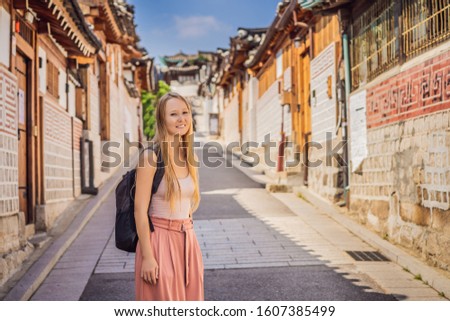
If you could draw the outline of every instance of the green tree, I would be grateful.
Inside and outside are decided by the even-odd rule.
[[[144,134],[148,141],[154,137],[156,129],[156,125],[155,112],[158,100],[165,94],[170,91],[170,86],[165,82],[160,80],[158,83],[158,90],[156,94],[150,92],[144,91],[142,93],[141,98],[143,109],[143,124]]]

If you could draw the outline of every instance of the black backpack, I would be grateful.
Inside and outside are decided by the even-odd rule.
[[[127,172],[117,186],[115,190],[116,204],[115,238],[115,244],[118,249],[130,252],[135,252],[138,240],[135,220],[134,215],[134,202],[136,182],[136,168]],[[150,149],[155,151],[157,155],[157,167],[153,181],[151,195],[153,195],[157,190],[164,175],[164,164],[160,150],[158,148]],[[149,223],[151,232],[153,232],[154,228],[149,216]]]

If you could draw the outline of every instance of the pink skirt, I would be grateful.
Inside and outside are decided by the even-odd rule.
[[[145,282],[140,276],[142,258],[140,246],[138,241],[136,252],[135,261],[135,286],[136,300],[141,301],[145,300],[156,301],[204,301],[204,269],[201,251],[193,228],[191,219],[181,220],[169,220],[160,218],[152,217],[152,221],[156,230],[150,234],[151,243],[155,257],[159,267],[159,278],[156,285]]]

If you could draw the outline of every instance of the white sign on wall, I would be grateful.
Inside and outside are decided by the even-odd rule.
[[[59,104],[65,109],[67,109],[67,94],[66,90],[67,78],[67,74],[61,69],[59,69]]]
[[[9,68],[10,65],[10,50],[11,30],[10,26],[11,24],[11,18],[9,13],[2,7],[0,7],[0,42],[2,47],[4,47],[0,51],[0,63],[2,63]]]
[[[24,125],[25,123],[25,117],[26,113],[25,108],[25,92],[21,89],[19,89],[18,92],[18,118],[19,124]]]
[[[319,143],[327,141],[327,133],[331,133],[331,139],[336,138],[336,95],[335,91],[336,77],[336,60],[335,43],[332,43],[315,58],[311,62],[311,110],[312,132],[312,140]]]
[[[282,76],[283,72],[282,55],[282,50],[279,50],[276,55],[276,77],[278,78]]]
[[[350,135],[351,151],[352,171],[354,172],[361,164],[363,160],[367,157],[368,153],[367,146],[367,142],[366,99],[366,92],[365,90],[351,96],[349,100],[350,118]]]
[[[291,91],[292,85],[292,67],[289,67],[285,69],[283,77],[283,90],[288,92]]]
[[[46,94],[47,82],[47,58],[46,53],[43,48],[39,47],[38,50],[40,62],[39,73],[38,72],[39,82],[39,89],[42,93]]]

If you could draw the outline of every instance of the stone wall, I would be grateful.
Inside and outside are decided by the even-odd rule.
[[[450,146],[450,53],[445,53],[420,63],[367,89],[367,143],[368,156],[364,159],[359,173],[352,174],[351,183],[351,209],[359,213],[362,221],[386,238],[414,250],[431,263],[444,269],[450,270],[450,174],[449,150]]]
[[[74,196],[77,197],[81,194],[81,168],[80,141],[82,136],[83,128],[83,124],[81,120],[77,118],[72,118],[73,122],[73,160],[74,166],[73,170],[74,182]]]
[[[328,142],[323,142],[315,147],[310,148],[308,157],[309,161],[308,168],[308,188],[328,199],[334,202],[336,202],[343,199],[343,173],[342,168],[339,164],[338,160],[342,158],[341,137],[339,136]],[[332,151],[336,148],[336,152]]]
[[[45,207],[38,210],[36,221],[36,229],[45,230],[49,229],[65,207],[74,197],[74,193],[72,147],[72,117],[51,97],[46,97],[44,101],[44,179]]]

